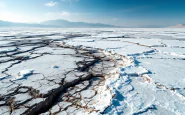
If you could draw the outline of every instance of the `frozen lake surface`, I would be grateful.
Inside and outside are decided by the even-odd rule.
[[[136,28],[128,29],[115,28],[87,29],[81,29],[77,28],[73,29],[51,28],[1,28],[0,31],[0,115],[40,114],[43,115],[90,115],[88,114],[97,115],[101,114],[114,115],[140,115],[181,115],[185,114],[185,29],[169,29],[165,28],[155,29]]]

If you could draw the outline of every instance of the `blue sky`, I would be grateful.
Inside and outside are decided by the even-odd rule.
[[[26,22],[30,23],[37,22],[41,22],[46,20],[63,19],[71,21],[78,21],[94,23],[103,23],[116,25],[128,27],[151,26],[165,26],[174,25],[182,23],[185,23],[185,0],[0,0],[0,20],[12,21],[15,22]]]

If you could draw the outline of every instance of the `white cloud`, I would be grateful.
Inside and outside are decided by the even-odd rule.
[[[52,7],[57,5],[58,3],[59,2],[50,1],[50,2],[45,4],[45,6]]]
[[[62,16],[63,16],[67,17],[71,15],[71,13],[69,12],[63,11],[59,14]]]

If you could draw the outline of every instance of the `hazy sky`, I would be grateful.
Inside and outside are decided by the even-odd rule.
[[[181,23],[185,23],[185,0],[51,0],[0,0],[0,20],[10,21],[17,22],[28,22],[30,23],[35,22],[39,22],[47,20],[59,19],[63,19],[71,21],[79,21],[95,23],[101,23],[112,24],[122,26],[147,26],[154,25],[158,26],[159,25],[163,26],[170,25],[175,25]]]

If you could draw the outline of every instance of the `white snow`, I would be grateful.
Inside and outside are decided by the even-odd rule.
[[[1,41],[0,42],[0,63],[0,76],[0,85],[1,95],[5,95],[12,90],[11,89],[19,86],[20,84],[24,86],[31,86],[36,89],[39,89],[41,94],[44,94],[52,89],[57,88],[59,84],[54,84],[55,81],[57,83],[62,79],[58,79],[58,77],[64,76],[65,72],[77,68],[76,62],[83,61],[83,58],[75,56],[75,50],[62,48],[44,47],[36,49],[34,51],[18,54],[13,56],[28,56],[31,58],[41,56],[37,58],[23,61],[18,64],[19,60],[13,60],[12,54],[18,51],[25,51],[34,48],[33,46],[25,45],[17,47],[11,46],[13,42],[17,42],[23,39],[31,40],[33,42],[38,42],[38,40],[57,40],[53,43],[58,43],[63,40],[67,44],[77,46],[81,45],[92,48],[100,48],[113,53],[122,55],[127,57],[130,60],[124,60],[123,65],[126,65],[126,67],[115,68],[115,71],[105,70],[105,73],[118,73],[117,75],[107,77],[105,82],[106,86],[99,87],[97,91],[97,95],[93,97],[95,93],[93,89],[82,91],[81,95],[83,99],[80,103],[85,104],[89,104],[88,106],[100,111],[108,115],[119,115],[124,114],[128,115],[147,114],[152,114],[156,115],[160,114],[169,115],[181,115],[185,114],[185,89],[184,91],[185,82],[185,29],[180,29],[162,28],[158,29],[140,28],[128,28],[124,29],[120,28],[113,28],[107,29],[103,28],[99,29],[94,28],[92,29],[76,29],[30,28],[28,29],[20,28],[18,29],[5,29],[5,31],[0,31],[0,36],[15,36],[18,38],[10,37],[0,37]],[[76,106],[71,106],[65,111],[78,114],[88,114],[86,111],[76,108]],[[71,105],[71,103],[61,102],[51,111],[55,112],[59,110],[59,106],[64,107]],[[31,97],[28,96],[20,95],[16,95],[15,99],[21,102]],[[0,107],[0,114],[10,113],[9,109],[5,107]],[[79,81],[79,77],[74,77],[72,73],[65,80],[69,82],[75,79]],[[42,98],[37,100],[32,100],[34,101],[26,104],[28,105],[32,105],[43,100]],[[77,34],[86,34],[89,36],[81,37],[75,37],[71,38],[71,36]],[[20,111],[25,111],[25,108],[21,108],[14,113],[20,113]],[[93,98],[93,102],[87,103],[89,98]],[[33,38],[22,38],[28,36],[36,36]],[[15,84],[9,81],[14,79]],[[61,114],[67,114],[64,110]],[[63,39],[69,37],[68,41]],[[105,62],[113,65],[111,62]],[[57,35],[49,36],[52,34],[56,34]],[[41,35],[45,37],[37,37]],[[47,82],[49,80],[54,82]],[[93,112],[90,114],[97,114]],[[76,75],[82,74],[81,72]],[[99,52],[97,55],[101,55]]]
[[[17,76],[13,79],[11,80],[15,80],[26,79],[24,78],[30,75],[33,74],[34,70],[33,69],[29,69],[27,70],[21,70],[18,74],[17,72]]]
[[[145,74],[149,73],[147,72],[149,71],[144,68],[140,66],[138,67],[132,67],[131,65],[131,67],[125,70],[125,73],[128,75],[133,76],[137,76]]]
[[[84,90],[86,91],[82,91],[81,94],[82,98],[91,98],[95,95],[95,91],[93,90]]]
[[[185,52],[184,47],[185,43],[182,36],[185,34],[180,34],[180,38],[170,33],[177,33],[184,32],[185,30],[173,29],[175,30],[165,29],[121,29],[119,30],[114,30],[115,35],[112,36],[100,34],[101,35],[93,35],[94,42],[86,42],[85,39],[82,43],[80,40],[75,40],[75,39],[67,41],[66,40],[67,44],[78,46],[79,45],[87,46],[104,49],[112,52],[113,53],[117,53],[122,55],[126,55],[133,59],[134,63],[129,66],[125,68],[121,68],[121,77],[113,80],[107,81],[107,84],[111,90],[116,95],[112,101],[111,106],[106,110],[106,114],[137,114],[141,113],[152,114],[159,114],[163,113],[168,114],[184,114],[184,108],[185,104],[184,100],[185,92],[183,88],[185,84],[184,59]],[[122,33],[122,36],[128,36],[131,38],[122,38],[116,37],[117,33]],[[168,89],[179,88],[181,89],[174,91]],[[107,37],[113,37],[115,38],[100,39]],[[181,39],[184,41],[175,40],[177,39]],[[157,86],[156,84],[160,85],[162,86]]]

